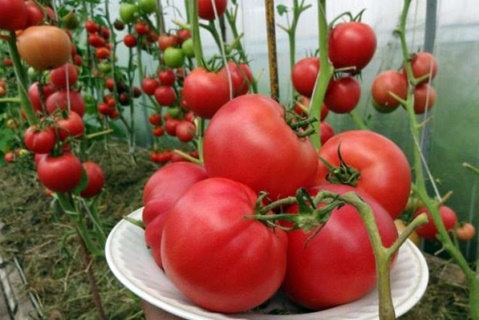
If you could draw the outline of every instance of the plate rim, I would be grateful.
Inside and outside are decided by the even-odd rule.
[[[229,315],[212,312],[198,307],[197,311],[189,305],[184,305],[166,297],[159,298],[152,296],[131,279],[132,275],[126,270],[122,270],[119,266],[119,258],[115,256],[114,251],[116,236],[124,229],[130,229],[134,232],[144,232],[140,227],[133,224],[125,219],[121,219],[111,230],[108,235],[105,247],[105,254],[107,263],[111,271],[118,281],[138,297],[155,306],[171,314],[185,319],[196,320],[211,320],[212,315],[217,320],[240,319],[248,320],[247,313],[241,313]],[[426,260],[421,252],[411,240],[407,239],[405,243],[399,248],[399,254],[410,254],[419,266],[419,272],[422,281],[418,281],[411,296],[412,299],[401,301],[401,303],[395,306],[396,317],[403,315],[413,307],[423,296],[427,288],[429,276],[429,272]],[[327,315],[329,313],[339,311],[360,300],[360,299],[351,303],[320,311],[302,314],[297,314],[304,316],[309,315],[313,316]],[[301,320],[301,318],[291,315],[265,315],[250,313],[265,320],[266,316],[279,320],[296,319]],[[141,215],[144,207],[140,207],[127,215],[129,218],[141,220]],[[159,268],[159,272],[165,272]],[[169,303],[175,302],[174,306]],[[133,231],[135,227],[137,230]]]

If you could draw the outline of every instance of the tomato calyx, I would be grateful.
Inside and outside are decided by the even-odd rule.
[[[347,165],[343,159],[341,155],[340,148],[341,144],[339,143],[337,153],[338,151],[339,166],[335,167],[329,163],[321,157],[319,157],[320,161],[327,167],[329,171],[326,177],[327,181],[333,184],[342,184],[349,185],[355,187],[357,184],[360,177],[360,172],[354,168]]]
[[[311,116],[306,118],[299,115],[293,112],[285,112],[285,120],[288,125],[295,133],[299,138],[307,137],[315,133],[315,129],[310,125],[318,121],[316,118]]]

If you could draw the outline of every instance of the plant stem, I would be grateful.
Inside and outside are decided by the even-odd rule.
[[[197,1],[195,0],[191,0],[188,7],[191,26],[191,32],[194,46],[194,50],[196,62],[197,66],[200,67],[205,68],[205,63],[202,48],[199,23]]]
[[[326,0],[318,0],[318,10],[319,32],[320,72],[316,80],[315,87],[311,99],[309,107],[309,114],[315,117],[319,118],[327,87],[330,80],[334,73],[334,68],[329,61],[328,54],[328,35],[329,29],[326,17]],[[313,146],[317,149],[321,148],[320,134],[319,136],[320,128],[320,120],[312,124],[316,134],[311,135],[311,139]]]

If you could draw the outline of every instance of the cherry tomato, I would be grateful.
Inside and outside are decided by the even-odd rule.
[[[342,77],[338,79],[332,79],[328,87],[325,97],[325,103],[330,111],[341,114],[350,112],[356,107],[359,101],[361,94],[361,88],[359,82],[353,77]]]
[[[417,79],[424,77],[419,83],[424,83],[428,82],[436,77],[438,70],[438,64],[436,59],[431,53],[425,52],[419,52],[412,55],[410,60],[413,76]]]
[[[415,87],[414,92],[414,103],[413,107],[416,114],[422,114],[426,112],[431,110],[434,106],[436,101],[436,89],[427,83],[422,83]]]
[[[98,48],[104,47],[106,42],[104,38],[97,34],[90,34],[88,40],[89,45],[93,47]]]
[[[159,35],[158,42],[160,50],[164,52],[167,48],[174,47],[176,47],[178,43],[178,38],[176,35],[163,33]]]
[[[123,1],[120,5],[119,12],[119,16],[122,22],[127,23],[131,23],[135,22],[139,15],[139,10],[138,5],[124,2]]]
[[[162,70],[158,71],[158,80],[159,80],[161,85],[167,86],[171,86],[174,85],[176,79],[175,72],[171,69],[164,69],[166,70]]]
[[[149,33],[150,29],[148,24],[144,21],[140,21],[136,22],[134,27],[137,34],[140,35],[145,35]]]
[[[359,176],[351,180],[351,173],[342,176],[332,174],[330,169],[320,161],[318,170],[316,184],[322,184],[327,182],[349,184],[369,194],[387,210],[393,218],[398,217],[405,208],[410,195],[411,185],[411,171],[408,160],[402,150],[391,140],[384,136],[369,130],[352,130],[339,133],[328,140],[320,149],[319,156],[332,166],[336,167],[340,166],[340,160]]]
[[[211,120],[206,130],[204,138],[204,163],[208,174],[212,177],[225,177],[246,184],[257,192],[266,191],[271,199],[293,195],[299,187],[311,187],[318,164],[316,151],[308,138],[299,138],[293,130],[289,127],[284,118],[284,108],[274,100],[266,96],[258,94],[249,94],[235,98],[222,107]]]
[[[310,98],[313,92],[318,75],[320,67],[320,63],[319,58],[315,57],[308,57],[298,60],[294,65],[292,69],[292,82],[295,89],[299,94]]]
[[[316,236],[312,237],[314,230],[306,233],[301,228],[288,233],[288,260],[287,271],[283,285],[284,292],[295,302],[309,309],[317,310],[345,304],[363,297],[375,287],[377,278],[376,273],[375,258],[366,228],[357,210],[352,205],[346,205],[333,210],[329,219]],[[396,240],[398,233],[391,217],[382,206],[367,194],[349,186],[339,185],[320,185],[309,191],[313,195],[322,190],[326,190],[340,194],[352,191],[356,192],[372,209],[383,245],[388,247]],[[294,207],[286,210],[286,212],[294,212],[298,209]]]
[[[185,56],[181,48],[172,47],[168,47],[164,52],[163,57],[165,65],[170,68],[177,68],[182,67],[185,61]]]
[[[415,217],[422,213],[426,213],[429,222],[425,224],[416,229],[416,232],[422,237],[429,240],[436,240],[436,235],[438,234],[438,230],[433,220],[430,212],[425,207],[421,207],[414,212]],[[453,209],[442,204],[439,208],[439,212],[442,222],[444,226],[447,231],[452,230],[456,227],[458,219],[457,215]]]
[[[286,269],[287,236],[283,230],[269,228],[259,221],[252,219],[245,219],[245,215],[254,215],[257,198],[255,192],[245,185],[232,180],[221,178],[211,178],[199,182],[190,187],[178,200],[168,213],[164,226],[161,242],[161,256],[165,272],[169,279],[184,295],[198,306],[215,312],[230,313],[245,311],[260,305],[270,298],[280,288]]]
[[[186,143],[191,141],[194,139],[196,132],[196,128],[195,124],[190,121],[186,120],[183,120],[178,123],[176,127],[175,136],[182,142]]]
[[[356,73],[362,70],[371,60],[376,50],[377,41],[374,30],[367,24],[360,22],[348,22],[346,23],[340,23],[336,25],[331,29],[329,37],[329,58],[331,62],[336,69],[341,68],[350,68],[351,73]]]
[[[463,241],[470,240],[474,238],[476,233],[476,230],[473,224],[469,222],[466,222],[457,227],[455,231],[458,239]]]
[[[156,100],[160,105],[165,106],[171,106],[175,103],[176,99],[176,93],[173,87],[169,86],[159,86],[159,87],[155,89],[154,94]]]
[[[142,80],[141,85],[143,92],[148,95],[154,95],[155,91],[159,86],[159,82],[156,79],[147,77]]]
[[[125,45],[126,46],[130,48],[135,47],[137,44],[137,40],[135,36],[131,34],[128,34],[124,36],[123,41]]]

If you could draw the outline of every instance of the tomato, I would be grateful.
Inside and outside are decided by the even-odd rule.
[[[279,229],[272,229],[257,220],[244,218],[244,216],[254,214],[257,197],[254,191],[242,184],[232,180],[221,178],[211,178],[196,183],[183,194],[169,212],[164,225],[161,243],[161,256],[165,272],[168,278],[184,295],[198,306],[215,312],[230,313],[245,311],[257,306],[269,299],[279,288],[285,274],[287,238],[285,232]]]
[[[425,224],[416,229],[416,232],[422,237],[429,240],[435,240],[438,233],[438,230],[433,220],[430,212],[425,207],[421,207],[414,212],[414,217],[415,217],[422,213],[426,213],[429,222]],[[442,205],[439,208],[440,217],[444,226],[447,231],[454,230],[457,224],[458,218],[456,212],[448,206]]]
[[[161,126],[154,126],[156,127],[152,130],[152,134],[156,137],[159,137],[164,135],[165,129]]]
[[[476,233],[476,232],[475,228],[473,224],[469,222],[467,222],[462,224],[455,229],[456,235],[456,237],[460,240],[470,240],[474,238]]]
[[[55,132],[52,127],[48,127],[44,129],[40,129],[35,125],[28,127],[25,133],[24,140],[25,146],[31,151],[35,153],[43,154],[48,153],[53,150],[55,146],[57,141]]]
[[[55,92],[49,96],[46,102],[46,109],[49,114],[52,114],[57,109],[74,111],[81,117],[83,117],[85,110],[85,102],[80,92],[73,90],[61,90],[56,92]]]
[[[98,47],[100,48],[96,48],[95,53],[96,58],[100,60],[102,60],[106,59],[110,57],[110,53],[111,53],[109,49],[105,47]]]
[[[113,25],[115,29],[116,30],[120,31],[124,30],[125,26],[125,23],[119,20],[120,19],[115,19],[114,23],[113,21]]]
[[[227,6],[227,0],[199,0],[197,1],[198,9],[198,15],[201,19],[210,20],[215,20],[217,16],[218,18],[222,16],[226,10]]]
[[[26,1],[25,3],[27,10],[27,26],[32,26],[39,25],[43,23],[44,15],[43,10],[32,1]]]
[[[27,26],[28,18],[28,10],[26,5],[23,0],[0,0],[0,6],[3,10],[0,10],[0,29],[12,31],[23,29]]]
[[[83,135],[85,131],[85,126],[82,118],[76,112],[72,111],[67,114],[66,118],[59,117],[55,120],[58,127],[58,132],[60,140],[64,140],[70,137],[77,138]]]
[[[154,95],[156,100],[160,105],[165,106],[170,106],[174,104],[176,100],[176,93],[173,87],[169,86],[160,86],[154,91]]]
[[[323,120],[320,124],[320,137],[321,145],[324,145],[330,138],[334,136],[335,132],[334,133],[334,128],[328,123],[324,121]]]
[[[4,160],[6,163],[10,163],[14,162],[16,157],[14,153],[12,152],[6,152],[4,156]]]
[[[38,82],[34,82],[29,88],[28,93],[29,99],[35,111],[38,112],[43,113],[42,100],[42,96],[43,98],[44,102],[50,95],[54,93],[55,89],[52,84],[42,85],[41,86]],[[40,92],[41,89],[41,94]]]
[[[161,85],[167,86],[171,86],[175,83],[176,77],[174,71],[171,69],[164,69],[166,70],[162,70],[158,71],[158,80],[159,80]]]
[[[165,65],[170,68],[177,68],[182,67],[185,61],[185,56],[181,48],[172,47],[168,47],[164,52],[163,57]]]
[[[327,182],[349,184],[369,194],[387,210],[393,218],[398,217],[404,209],[409,198],[411,187],[411,170],[407,158],[401,149],[392,141],[386,137],[372,131],[364,130],[351,130],[337,134],[326,142],[319,151],[319,156],[332,166],[337,168],[340,164],[339,152],[343,161],[358,177],[349,181],[351,174],[340,177],[330,172],[329,168],[320,161],[316,183],[321,184]]]
[[[178,43],[178,38],[176,35],[163,33],[164,34],[160,34],[158,39],[158,43],[160,50],[164,52],[167,48],[174,47],[176,47]]]
[[[138,2],[138,6],[140,10],[144,13],[148,14],[156,12],[158,8],[158,5],[156,0],[139,0]]]
[[[408,83],[404,76],[399,72],[395,70],[386,70],[377,75],[374,80],[371,89],[373,104],[380,112],[389,112],[395,110],[399,106],[400,102],[391,95],[391,93],[406,101],[408,90]]]
[[[109,40],[111,36],[111,33],[109,28],[105,26],[101,26],[100,31],[101,36],[106,40]]]
[[[17,37],[17,43],[18,51],[23,60],[37,70],[42,71],[59,67],[67,63],[70,58],[71,46],[70,38],[65,31],[55,26],[42,25],[40,26],[33,26],[26,29]]]
[[[81,181],[83,169],[81,161],[71,153],[66,152],[59,156],[48,155],[42,160],[38,162],[37,169],[37,174],[40,181],[45,187],[55,192],[71,192]]]
[[[123,1],[120,5],[119,12],[119,16],[121,21],[128,24],[128,23],[132,23],[136,21],[136,20],[139,15],[139,10],[138,5],[124,2]]]
[[[135,47],[137,44],[137,40],[135,36],[131,34],[128,34],[124,36],[123,41],[125,45],[126,46],[130,48]]]
[[[106,41],[104,38],[97,34],[90,34],[88,40],[89,45],[96,48],[100,48],[105,46]]]
[[[325,103],[330,111],[341,114],[350,112],[356,107],[359,101],[361,94],[361,88],[359,82],[353,77],[342,77],[338,79],[332,79],[328,87],[325,97]]]
[[[149,177],[143,189],[143,194],[142,199],[145,206],[154,199],[161,199],[169,209],[177,200],[190,186],[199,181],[206,179],[207,175],[204,167],[194,163],[188,162],[183,163],[169,164],[159,169]],[[158,213],[153,212],[150,214],[144,212],[142,218],[143,222],[147,225],[151,222]]]
[[[73,86],[77,81],[78,77],[78,73],[76,68],[72,64],[68,63],[60,67],[53,69],[50,73],[50,82],[56,87],[60,89],[65,89]]]
[[[143,92],[147,94],[148,95],[154,95],[155,91],[159,86],[159,82],[156,79],[147,77],[141,81],[141,85]]]
[[[168,118],[165,122],[165,129],[167,133],[171,136],[175,136],[176,134],[176,128],[177,126],[180,122],[180,120],[173,118]]]
[[[181,47],[181,48],[183,52],[187,58],[194,58],[195,56],[195,54],[193,40],[194,39],[190,38],[182,42]]]
[[[271,199],[293,195],[299,187],[311,187],[318,164],[318,158],[315,150],[308,138],[299,138],[286,122],[284,118],[284,108],[274,100],[266,96],[258,94],[249,94],[235,98],[222,107],[211,120],[206,130],[204,138],[204,163],[208,174],[212,177],[224,177],[244,183],[257,192],[266,191]]]
[[[191,38],[191,33],[189,29],[178,29],[176,33],[176,35],[178,39],[178,44],[182,45],[185,41]]]
[[[427,83],[422,83],[415,87],[414,92],[414,103],[413,107],[416,114],[422,114],[426,112],[431,110],[435,104],[436,100],[436,89]]]
[[[288,233],[288,259],[287,270],[283,286],[284,291],[291,300],[309,309],[318,310],[344,304],[359,299],[373,289],[376,284],[376,275],[375,258],[366,228],[357,210],[352,205],[346,205],[333,210],[329,219],[316,236],[311,238],[315,230],[306,233],[301,228]],[[398,234],[392,218],[373,198],[357,189],[342,185],[326,185],[316,187],[309,192],[313,195],[322,190],[330,191],[341,194],[351,191],[357,192],[360,196],[371,208],[384,246],[389,247],[396,239]],[[294,206],[285,212],[293,212],[298,210]]]
[[[227,67],[223,67],[220,72],[225,73],[227,77],[231,77],[231,80],[233,89],[233,93],[234,97],[246,94],[248,91],[251,84],[253,80],[252,72],[248,65],[243,63],[236,63],[232,61],[228,61]]]
[[[311,98],[319,72],[320,66],[320,62],[319,58],[315,57],[309,57],[298,60],[293,66],[291,75],[294,88],[299,94]]]
[[[186,143],[191,141],[194,139],[196,132],[196,127],[194,123],[190,121],[186,120],[182,120],[177,124],[175,132],[175,136],[182,142]]]
[[[93,34],[99,32],[100,30],[100,25],[92,20],[91,21],[90,19],[85,21],[84,26],[87,31],[89,34]]]
[[[306,110],[310,109],[310,99],[304,96],[299,96],[299,97],[294,107],[294,111],[299,115],[302,116],[306,116]],[[320,121],[324,121],[329,113],[329,110],[327,106],[323,103],[321,107],[320,117]]]
[[[411,66],[413,75],[415,79],[425,77],[419,83],[424,83],[428,82],[436,77],[438,70],[438,65],[437,61],[434,56],[430,53],[426,52],[419,52],[412,55],[410,59]]]
[[[149,33],[150,29],[148,24],[144,21],[140,21],[136,22],[134,27],[137,34],[140,35],[145,35]]]
[[[195,68],[187,76],[184,81],[183,94],[183,106],[187,109],[192,111],[201,117],[209,119],[214,115],[223,104],[230,100],[230,89],[227,77],[224,73],[220,73],[210,72],[202,68]]]
[[[86,186],[80,193],[81,197],[86,198],[90,198],[95,196],[99,194],[103,188],[105,183],[105,177],[102,169],[98,163],[90,161],[88,161],[83,163],[83,168],[85,171],[88,181]]]
[[[377,42],[376,36],[374,30],[368,25],[364,23],[353,21],[355,22],[340,23],[334,26],[330,31],[328,45],[329,43],[329,58],[331,62],[336,69],[341,68],[351,68],[351,73],[356,73],[362,70],[371,60],[376,50]]]
[[[157,125],[161,124],[161,115],[156,113],[157,114],[151,114],[148,118],[150,124],[153,125]]]

